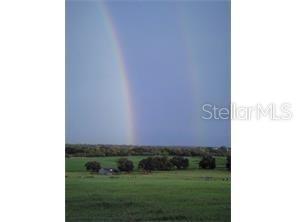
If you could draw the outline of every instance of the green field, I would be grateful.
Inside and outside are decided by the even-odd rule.
[[[189,221],[220,222],[230,222],[230,181],[224,179],[229,177],[230,173],[225,168],[225,158],[216,158],[217,168],[214,170],[203,170],[196,168],[199,158],[195,157],[190,157],[190,165],[188,170],[174,170],[170,171],[154,172],[147,174],[137,171],[130,174],[122,174],[114,176],[103,176],[89,173],[85,171],[84,164],[90,160],[96,160],[100,162],[103,167],[116,167],[116,160],[120,157],[105,157],[91,158],[73,157],[71,158],[66,158],[66,221],[125,221],[129,222],[136,221]],[[133,161],[135,166],[143,157],[134,156],[128,158]]]

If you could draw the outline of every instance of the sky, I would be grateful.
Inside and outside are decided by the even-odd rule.
[[[213,104],[219,107],[229,107],[231,100],[230,95],[230,1],[138,1],[134,0],[124,1],[87,1],[67,0],[66,5],[66,143],[106,144],[161,145],[202,146],[230,146],[230,120],[205,120],[201,118],[203,114],[202,105],[206,103]]]

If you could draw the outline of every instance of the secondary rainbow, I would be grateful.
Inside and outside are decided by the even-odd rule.
[[[118,35],[111,15],[106,4],[102,1],[100,1],[99,5],[100,11],[103,17],[105,25],[110,36],[112,44],[112,49],[115,61],[116,61],[120,73],[119,73],[123,86],[124,90],[123,94],[125,102],[126,108],[125,106],[126,111],[127,129],[127,143],[130,144],[134,144],[136,143],[135,138],[134,121],[133,104],[131,95],[132,95],[131,91],[130,82],[128,78],[128,74],[125,62]]]

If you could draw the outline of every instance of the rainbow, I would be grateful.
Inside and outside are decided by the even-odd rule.
[[[134,123],[134,118],[132,96],[130,82],[124,58],[123,53],[116,28],[111,15],[106,4],[102,1],[100,1],[99,6],[100,12],[104,20],[105,25],[109,34],[112,45],[111,49],[113,53],[115,61],[118,67],[120,76],[124,91],[123,94],[125,102],[127,129],[127,144],[136,144],[135,136]]]

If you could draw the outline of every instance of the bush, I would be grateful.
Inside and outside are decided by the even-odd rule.
[[[133,171],[134,166],[132,161],[127,159],[128,158],[120,158],[119,160],[118,158],[117,165],[119,170],[122,171],[130,172]]]
[[[173,157],[170,161],[177,169],[186,169],[189,165],[189,160],[186,158],[178,156]]]
[[[216,167],[216,162],[214,157],[210,156],[204,156],[199,163],[199,167],[203,169],[215,169]]]
[[[87,162],[85,165],[87,171],[94,172],[98,172],[101,168],[101,166],[99,162],[95,161],[89,161],[91,162]]]
[[[226,167],[230,172],[231,170],[231,156],[229,156],[231,155],[227,156],[226,163]]]

